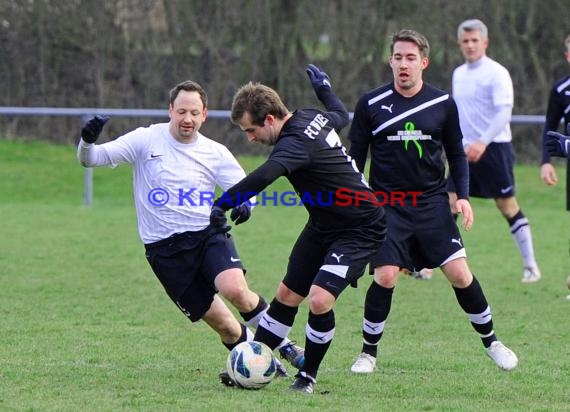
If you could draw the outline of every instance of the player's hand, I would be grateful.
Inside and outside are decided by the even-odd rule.
[[[89,143],[94,143],[98,138],[105,124],[110,118],[109,116],[96,115],[87,121],[83,126],[81,132],[81,136],[84,142]]]
[[[246,202],[238,206],[233,209],[230,215],[231,221],[238,225],[245,222],[250,218],[251,214],[251,206]]]
[[[224,233],[229,231],[232,227],[227,225],[226,211],[220,207],[214,205],[211,210],[210,219],[210,226],[217,232]]]
[[[474,163],[478,162],[485,152],[486,150],[486,145],[481,141],[476,141],[469,145],[467,146],[465,152],[466,152],[466,156],[468,161]]]
[[[558,181],[558,179],[554,166],[550,163],[544,163],[541,167],[541,178],[546,185],[551,186],[556,185]]]
[[[570,137],[554,131],[549,131],[545,134],[547,134],[546,148],[548,152],[551,156],[565,157],[569,157],[570,147]]]
[[[313,64],[308,64],[306,71],[310,79],[312,86],[315,90],[321,87],[326,87],[331,88],[331,81],[329,76],[323,71]]]
[[[468,200],[464,199],[457,199],[455,206],[457,213],[463,216],[461,225],[468,231],[470,230],[474,222],[474,215],[470,204]]]

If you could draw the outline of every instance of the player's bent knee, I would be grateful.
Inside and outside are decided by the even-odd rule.
[[[240,305],[247,304],[254,294],[250,291],[242,271],[239,269],[230,269],[221,273],[216,277],[215,282],[216,287],[222,296],[227,299],[235,305]]]
[[[334,306],[335,298],[331,293],[320,287],[314,285],[311,289],[309,295],[309,307],[311,312],[315,314],[320,314],[325,313],[331,310]]]
[[[304,298],[304,297],[294,292],[282,283],[280,283],[277,290],[276,295],[276,300],[283,304],[292,307],[298,307]]]
[[[460,288],[464,288],[469,286],[473,280],[473,275],[464,261],[459,260],[456,262],[451,262],[441,267],[444,274],[453,286]]]
[[[395,286],[399,275],[399,268],[394,266],[395,267],[390,267],[376,268],[374,272],[374,281],[381,286],[387,288],[391,288]]]
[[[247,300],[249,296],[249,290],[247,286],[241,285],[234,285],[221,290],[220,288],[220,292],[222,296],[227,299],[234,304],[238,304]]]

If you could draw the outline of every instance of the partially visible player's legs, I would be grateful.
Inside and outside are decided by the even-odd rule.
[[[213,279],[217,290],[239,311],[247,326],[255,330],[260,320],[269,307],[267,303],[261,296],[250,290],[245,278],[244,271],[232,238],[224,234],[209,237],[206,241],[206,246],[203,258],[203,266],[209,277]],[[297,368],[303,360],[303,349],[293,343],[285,336],[283,341],[278,344],[279,352]],[[278,361],[278,372],[280,376],[287,375],[285,368]]]
[[[259,341],[264,343],[272,349],[277,348],[288,335],[291,329],[300,304],[304,297],[292,292],[282,281],[278,287],[276,296],[271,303],[268,309],[261,318],[255,333],[254,340]]]
[[[361,352],[351,367],[351,371],[355,373],[372,373],[375,369],[379,342],[382,337],[386,321],[391,309],[392,298],[398,275],[398,266],[383,266],[375,268],[373,280],[366,294],[362,334],[363,336],[363,344]]]
[[[283,346],[283,339],[287,336],[291,329],[298,311],[298,306],[309,293],[313,280],[322,264],[323,257],[327,250],[326,246],[323,242],[323,237],[311,227],[306,226],[300,234],[290,254],[286,274],[282,282],[278,286],[276,294],[266,314],[261,320],[255,335],[255,339],[267,344],[270,348],[279,348],[280,354],[288,360],[299,369],[303,366],[305,358],[303,349],[295,345]]]
[[[245,278],[243,266],[240,260],[232,237],[225,234],[217,234],[207,237],[204,241],[201,266],[202,273],[214,283],[215,289],[237,309],[249,326],[255,327],[263,312],[267,309],[268,305],[262,297],[250,290]]]
[[[253,340],[253,334],[245,325],[240,323],[221,299],[215,295],[209,310],[203,315],[202,319],[221,336],[222,342],[230,352],[234,347],[243,342]],[[219,375],[220,382],[226,386],[233,387],[240,387],[230,376],[227,371],[223,370]],[[180,309],[184,312],[184,308],[179,305]]]
[[[335,333],[335,317],[333,309],[336,298],[332,293],[317,284],[313,284],[310,289],[308,298],[309,308],[309,312],[307,322],[305,328],[305,361],[303,366],[298,373],[294,382],[290,388],[295,391],[309,394],[313,393],[319,368],[329,348]],[[348,286],[345,280],[339,277],[328,282],[327,284],[340,293]]]
[[[240,313],[247,325],[255,329],[261,318],[269,306],[265,300],[259,295],[249,289],[242,270],[238,268],[233,268],[222,271],[215,279],[215,285],[217,289]]]
[[[530,283],[537,282],[542,277],[535,258],[531,229],[528,220],[523,213],[518,204],[517,199],[514,196],[506,198],[500,198],[494,199],[498,208],[507,221],[512,235],[523,259],[523,265],[524,267],[522,281],[524,283]]]
[[[496,363],[498,367],[504,370],[509,370],[513,369],[517,366],[518,360],[515,354],[498,340],[493,329],[493,324],[491,310],[481,287],[478,281],[471,273],[469,269],[465,258],[461,257],[460,258],[452,260],[442,266],[441,269],[452,285],[454,291],[458,302],[461,307],[467,315],[473,328],[479,335],[489,357]]]
[[[250,340],[253,336],[249,330],[235,318],[233,314],[223,301],[216,295],[213,300],[209,310],[204,314],[202,318],[212,329],[218,333],[224,345],[230,350],[238,344],[245,341]],[[184,309],[180,307],[182,311]]]
[[[335,319],[333,307],[336,300],[335,296],[325,289],[317,285],[313,285],[310,290],[308,299],[309,311],[307,322],[305,327],[306,341],[306,360],[305,364],[301,370],[302,375],[309,375],[316,380],[319,367],[329,347],[335,332]]]
[[[248,287],[243,273],[241,269],[233,268],[222,272],[216,277],[215,282],[216,287],[225,298],[228,299],[239,312],[248,327],[256,330],[262,318],[266,313],[269,307],[266,301],[259,295],[251,291]],[[277,347],[284,358],[288,360],[294,367],[300,367],[304,359],[304,350],[300,347],[296,345],[285,335],[276,347]],[[278,361],[278,371],[280,376],[288,376],[285,369]],[[276,348],[270,344],[271,349]]]

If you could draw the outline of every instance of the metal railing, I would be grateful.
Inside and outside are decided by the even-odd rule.
[[[57,116],[80,117],[84,123],[92,116],[97,115],[107,115],[115,117],[147,117],[168,118],[168,111],[165,109],[129,109],[107,108],[68,108],[46,107],[27,107],[5,106],[0,108],[0,115],[9,116]],[[93,168],[85,168],[84,175],[84,185],[83,202],[85,206],[90,207],[93,201]],[[511,124],[541,124],[545,122],[545,115],[512,115]],[[230,118],[230,110],[208,110],[208,116],[212,118]],[[354,118],[351,111],[350,119]]]
[[[80,117],[84,119],[94,115],[107,115],[119,117],[167,117],[168,113],[166,109],[128,109],[106,108],[64,108],[42,107],[20,107],[0,106],[0,115],[31,116],[73,116]],[[513,115],[511,122],[517,124],[537,124],[545,122],[545,115]],[[214,118],[230,118],[230,110],[212,110],[208,109],[208,116]],[[350,112],[350,118],[352,119],[354,113]]]
[[[115,117],[145,117],[168,118],[168,111],[165,109],[128,109],[106,108],[68,108],[46,107],[15,107],[5,106],[0,108],[0,115],[25,116],[57,116],[80,117],[84,123],[91,117],[95,115],[107,115]],[[93,168],[84,168],[84,180],[83,200],[84,206],[91,207],[93,200]],[[230,118],[230,111],[226,110],[208,110],[208,116],[211,118]]]

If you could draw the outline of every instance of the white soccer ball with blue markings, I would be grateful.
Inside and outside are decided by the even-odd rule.
[[[231,378],[241,386],[247,389],[261,389],[272,381],[276,372],[276,361],[272,351],[268,346],[260,342],[252,341],[248,342],[243,342],[234,347],[228,356],[227,361],[227,371]]]

